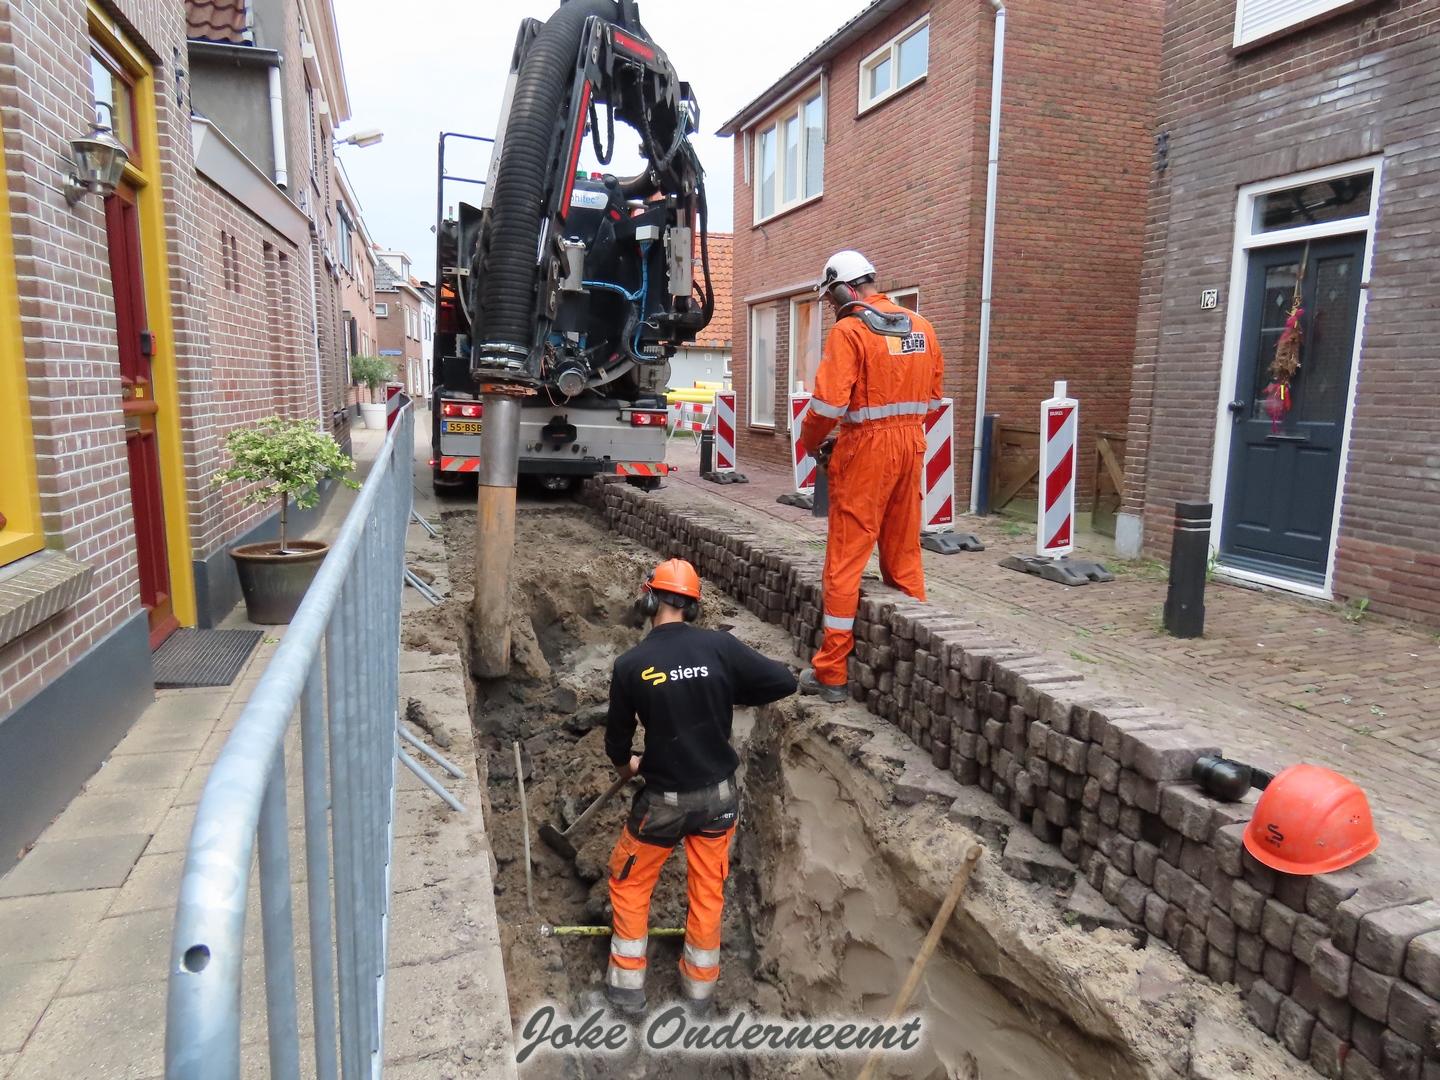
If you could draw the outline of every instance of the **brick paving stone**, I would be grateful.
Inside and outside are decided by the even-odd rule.
[[[1440,688],[1440,644],[1422,629],[1376,615],[1349,623],[1337,609],[1278,594],[1213,583],[1207,590],[1206,637],[1195,641],[1174,639],[1154,630],[1154,615],[1164,602],[1166,581],[1151,565],[1112,561],[1092,536],[1081,536],[1079,556],[1098,557],[1118,573],[1115,583],[1069,590],[1000,568],[996,554],[1026,546],[1026,538],[1006,535],[998,518],[962,518],[956,521],[956,530],[976,532],[990,547],[984,554],[946,557],[926,552],[927,591],[938,606],[961,612],[995,636],[1085,656],[1085,681],[1101,697],[1123,698],[1200,726],[1231,755],[1272,767],[1303,760],[1333,767],[1365,787],[1387,848],[1397,852],[1404,843],[1422,850],[1440,843],[1433,806],[1440,805],[1440,711],[1426,705]],[[823,540],[826,522],[773,501],[791,485],[787,472],[745,459],[742,443],[740,466],[752,483],[719,487],[699,481],[694,448],[678,448],[672,456],[681,469],[655,497],[724,513],[739,526],[784,539],[791,549],[815,553]],[[1425,860],[1427,880],[1440,878],[1432,856]]]

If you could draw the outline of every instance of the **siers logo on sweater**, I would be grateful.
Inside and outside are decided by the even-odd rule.
[[[641,672],[641,678],[648,683],[657,687],[669,681],[681,681],[687,679],[708,677],[708,666],[676,668],[668,672],[658,671],[652,666],[645,669]]]

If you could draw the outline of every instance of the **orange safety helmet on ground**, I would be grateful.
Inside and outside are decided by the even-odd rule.
[[[698,575],[693,566],[687,561],[677,558],[672,558],[661,563],[655,568],[645,585],[646,591],[662,591],[681,595],[698,601],[701,597],[701,587]]]
[[[1379,844],[1367,798],[1361,787],[1337,772],[1310,764],[1296,764],[1281,771],[1264,789],[1243,835],[1244,846],[1256,860],[1273,869],[1295,875],[1318,875],[1350,866],[1375,851]]]

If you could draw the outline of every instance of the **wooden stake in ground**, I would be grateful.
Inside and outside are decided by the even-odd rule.
[[[968,850],[945,898],[914,961],[899,995],[886,1023],[893,1023],[905,1012],[918,987],[925,968],[939,941],[967,885],[974,868],[983,852],[983,846],[974,843]],[[856,1080],[874,1080],[883,1054],[882,1048],[875,1048],[870,1055]]]
[[[517,781],[519,789],[520,808],[522,817],[522,827],[527,905],[529,913],[533,916],[535,912],[530,844],[530,830],[523,774],[523,766],[520,742],[514,741],[514,749]]]

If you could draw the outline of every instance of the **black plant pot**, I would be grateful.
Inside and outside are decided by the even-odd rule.
[[[235,562],[249,621],[259,624],[288,624],[292,619],[329,549],[329,545],[319,541],[289,541],[286,553],[279,553],[275,541],[238,546],[229,552]]]

